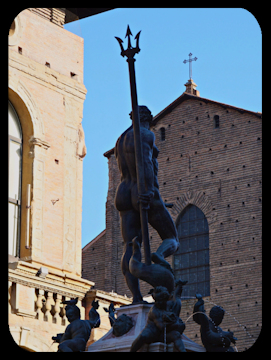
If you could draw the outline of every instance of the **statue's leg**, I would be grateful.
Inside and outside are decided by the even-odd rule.
[[[130,210],[126,211],[120,211],[121,224],[121,228],[122,236],[124,241],[124,245],[123,254],[121,262],[121,268],[127,284],[129,288],[133,295],[133,303],[139,302],[143,299],[140,291],[139,284],[139,280],[130,273],[129,268],[129,262],[133,252],[132,239],[137,236],[141,237],[140,236],[140,218],[139,213],[134,210]]]
[[[163,241],[161,245],[157,248],[156,255],[162,259],[169,256],[173,254],[177,251],[179,244],[177,231],[174,222],[164,204],[158,192],[157,192],[151,203],[149,212],[148,216],[148,220],[152,227],[154,227]]]
[[[72,352],[74,351],[70,348],[69,344],[70,340],[67,340],[59,344],[58,351],[59,352]]]
[[[169,343],[173,342],[175,347],[177,351],[182,352],[186,352],[181,336],[181,333],[179,331],[173,330],[174,331],[170,331],[167,335],[167,343]]]
[[[149,344],[154,342],[159,341],[160,332],[157,327],[153,324],[148,324],[141,332],[138,336],[133,342],[131,347],[130,352],[135,352],[139,350],[144,344]]]
[[[179,338],[174,341],[174,345],[176,349],[180,352],[186,352],[186,350],[183,342],[180,336]]]
[[[140,334],[133,342],[131,346],[130,352],[135,352],[139,350],[145,343],[145,341],[144,337]]]

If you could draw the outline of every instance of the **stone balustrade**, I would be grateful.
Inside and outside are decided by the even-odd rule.
[[[9,281],[9,287],[8,292],[9,298],[8,302],[9,306],[9,313],[28,317],[66,327],[68,324],[65,311],[65,306],[62,302],[71,298],[71,296],[64,295],[60,292],[54,291],[47,291],[41,288],[35,288],[23,285],[15,282]],[[82,309],[81,300],[79,300],[77,306]],[[82,317],[84,317],[84,310],[83,312]]]
[[[62,302],[74,298],[79,297],[77,305],[81,311],[81,318],[85,319],[85,311],[82,305],[82,300],[93,283],[80,278],[68,277],[67,274],[48,272],[41,276],[38,267],[22,261],[9,264],[9,287],[8,291],[9,297],[9,313],[42,321],[52,324],[58,325],[65,328],[68,324],[65,312],[65,304]]]
[[[93,330],[89,339],[88,346],[97,340],[106,333],[111,327],[108,317],[108,313],[104,312],[104,307],[107,309],[112,301],[117,309],[117,307],[131,303],[131,299],[114,293],[110,293],[90,288],[95,284],[87,280],[80,278],[68,273],[64,273],[60,270],[49,268],[40,265],[19,260],[14,258],[9,261],[8,288],[9,328],[11,335],[16,343],[20,346],[31,351],[36,351],[55,352],[58,348],[58,344],[52,341],[52,337],[59,333],[63,333],[66,327],[69,323],[66,317],[64,300],[65,301],[78,297],[78,301],[77,305],[81,311],[81,319],[88,319],[88,315],[92,305],[92,300],[99,301],[99,312],[101,320],[101,324],[99,328]]]
[[[45,321],[60,325],[67,326],[67,321],[65,311],[65,306],[62,302],[71,298],[64,296],[58,293],[49,292],[42,289],[35,289],[35,303],[36,319]]]

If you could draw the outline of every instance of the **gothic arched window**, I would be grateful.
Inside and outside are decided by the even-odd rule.
[[[8,141],[9,171],[9,193],[8,206],[9,228],[9,244],[8,249],[10,254],[14,256],[19,256],[19,241],[20,233],[19,229],[20,217],[21,193],[21,186],[22,152],[22,134],[20,122],[17,113],[9,101],[8,106],[9,136],[8,137],[9,143]]]
[[[209,231],[207,219],[202,211],[194,205],[189,204],[181,213],[176,224],[180,245],[178,250],[174,255],[174,272],[176,279],[188,280],[187,286],[184,286],[182,296],[194,297],[196,293],[200,293],[202,296],[206,296],[210,295],[210,282],[209,259]]]

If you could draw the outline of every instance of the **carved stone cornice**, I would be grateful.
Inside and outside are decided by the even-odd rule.
[[[85,294],[78,294],[77,291],[72,292],[65,289],[61,289],[57,286],[49,285],[46,283],[42,282],[32,281],[22,276],[16,276],[19,274],[12,274],[10,271],[8,277],[9,281],[33,288],[37,289],[41,289],[48,292],[57,293],[63,296],[68,296],[66,297],[74,298],[78,296],[79,300],[83,299]]]
[[[29,144],[32,146],[36,145],[41,147],[46,150],[49,148],[50,148],[50,144],[46,141],[36,137],[31,137],[29,141]]]
[[[86,293],[91,287],[94,283],[81,278],[75,279],[72,278],[70,279],[64,274],[61,276],[54,274],[49,273],[45,278],[40,278],[37,274],[37,269],[35,269],[33,265],[20,261],[16,263],[9,264],[9,270],[8,277],[10,282],[21,284],[25,286],[37,289],[40,289],[72,298],[77,297],[81,300],[83,299]]]

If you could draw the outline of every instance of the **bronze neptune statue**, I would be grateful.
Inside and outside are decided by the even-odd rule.
[[[130,126],[119,138],[116,143],[115,150],[115,155],[121,175],[121,181],[117,189],[115,199],[115,205],[120,214],[121,222],[121,230],[124,243],[124,248],[121,266],[128,286],[133,295],[133,302],[138,302],[143,300],[140,292],[138,278],[146,281],[153,286],[161,285],[165,286],[169,285],[170,293],[174,288],[174,277],[170,265],[164,258],[174,253],[178,247],[178,237],[175,225],[160,195],[157,177],[158,169],[157,157],[159,152],[155,144],[155,137],[149,126],[152,119],[151,111],[145,106],[139,106],[140,128],[144,169],[145,192],[141,195],[138,191],[135,151],[134,136],[133,126]],[[158,248],[156,252],[151,255],[151,259],[155,264],[146,265],[141,263],[141,257],[140,248],[142,240],[139,203],[141,202],[147,211],[149,224],[156,230],[162,239],[162,243]],[[130,261],[131,257],[134,251],[134,261]],[[160,279],[164,282],[159,283]]]
[[[152,117],[150,110],[145,106],[138,106],[135,72],[135,54],[140,53],[139,42],[140,31],[135,37],[136,41],[136,48],[131,46],[131,31],[128,25],[126,35],[128,39],[128,48],[124,50],[121,39],[116,37],[121,49],[121,56],[126,56],[129,70],[132,110],[130,116],[133,124],[118,138],[115,147],[115,155],[121,176],[121,181],[116,192],[115,205],[120,214],[122,235],[124,242],[124,248],[121,266],[127,284],[133,295],[133,303],[142,302],[142,296],[139,287],[138,279],[142,279],[153,286],[166,286],[170,293],[174,288],[174,278],[172,270],[165,258],[175,253],[178,248],[178,237],[175,225],[160,196],[157,178],[158,164],[157,159],[159,151],[155,145],[155,137],[150,128]],[[148,230],[148,222],[156,230],[162,239],[162,243],[155,253],[151,255]],[[141,261],[140,245],[143,244],[145,259],[144,267]]]

